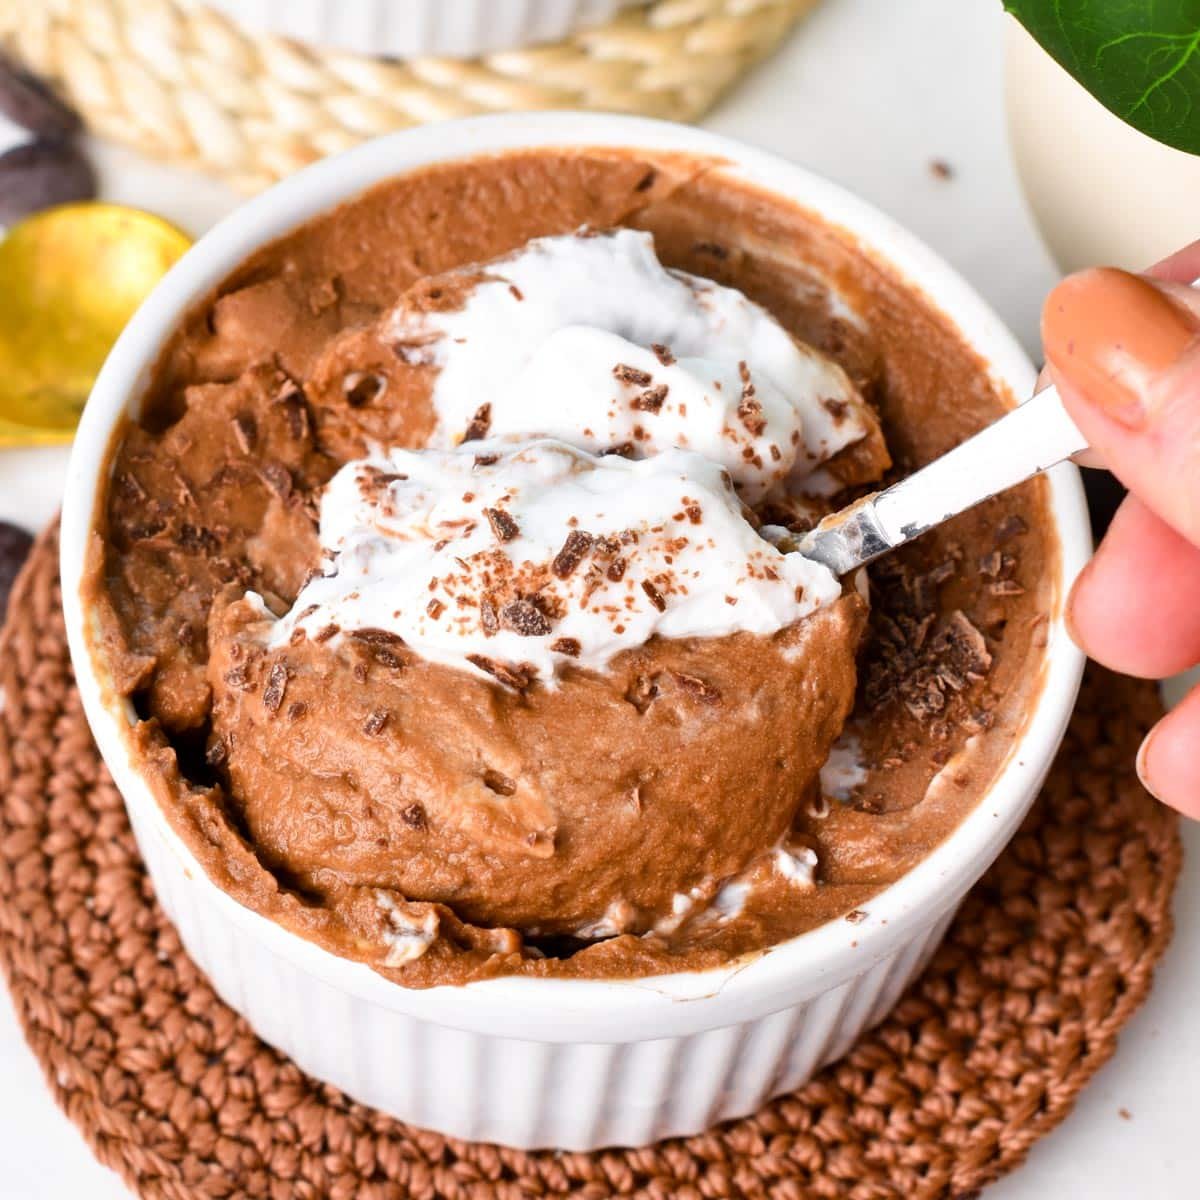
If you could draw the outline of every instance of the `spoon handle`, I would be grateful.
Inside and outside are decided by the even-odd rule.
[[[841,576],[908,542],[929,529],[1087,448],[1087,442],[1065,410],[1056,388],[1051,385],[952,450],[896,484],[826,518],[797,544],[799,553],[820,562]]]

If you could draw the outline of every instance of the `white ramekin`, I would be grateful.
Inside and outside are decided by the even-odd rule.
[[[258,247],[377,182],[429,163],[515,148],[592,145],[692,152],[723,158],[722,174],[765,188],[821,214],[889,262],[953,319],[997,379],[1021,396],[1031,391],[1035,371],[1012,337],[972,290],[937,257],[893,221],[836,186],[777,158],[695,129],[637,118],[545,112],[477,118],[402,132],[317,164],[251,201],[210,232],[176,265],[130,323],[100,375],[82,419],[69,466],[61,534],[62,581],[71,653],[88,720],[125,801],[160,901],[221,996],[308,1072],[405,1121],[460,1137],[518,1146],[587,1149],[694,1133],[801,1084],[883,1016],[933,952],[962,897],[1008,842],[1035,796],[1063,734],[1077,690],[1083,660],[1062,625],[1062,597],[1091,550],[1079,473],[1068,465],[1050,473],[1051,509],[1062,545],[1061,580],[1050,626],[1044,684],[1036,707],[1003,772],[982,802],[930,857],[871,902],[862,923],[835,921],[735,967],[630,981],[498,979],[458,988],[407,990],[319,948],[243,907],[213,883],[170,826],[131,759],[128,731],[133,711],[106,700],[105,669],[89,652],[79,586],[110,434],[124,413],[135,411],[158,350],[183,315]]]
[[[472,57],[507,49],[560,40],[581,28],[611,19],[620,10],[649,0],[205,0],[208,7],[222,11],[244,28],[307,42],[315,46],[385,57],[408,58],[422,56]]]

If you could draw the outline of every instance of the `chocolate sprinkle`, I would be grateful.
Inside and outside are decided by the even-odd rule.
[[[670,348],[663,344],[659,343],[652,343],[650,348],[660,363],[665,367],[673,365],[677,360]]]
[[[570,637],[560,637],[550,644],[549,649],[553,652],[572,657],[579,657],[582,649],[580,640]]]
[[[568,579],[593,546],[592,534],[578,530],[572,530],[567,536],[562,547],[551,564],[551,569],[554,575],[561,579]]]

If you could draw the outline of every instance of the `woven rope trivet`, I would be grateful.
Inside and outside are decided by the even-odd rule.
[[[252,35],[196,0],[0,0],[0,42],[34,70],[56,82],[96,132],[170,161],[218,173],[245,190],[255,190],[316,159],[376,135],[434,119],[496,111],[568,108],[640,113],[685,121],[697,119],[750,67],[769,53],[817,0],[657,0],[555,45],[507,51],[471,61],[427,58],[396,62],[306,47],[282,39]]]
[[[1024,829],[966,902],[934,962],[885,1023],[800,1091],[709,1134],[641,1150],[587,1154],[527,1153],[462,1143],[400,1125],[314,1082],[256,1037],[211,991],[154,901],[117,793],[94,749],[72,681],[59,606],[56,533],[44,534],[16,587],[0,648],[0,960],[25,1032],[56,1098],[103,1162],[118,1170],[140,1196],[157,1198],[268,1197],[272,1200],[360,1200],[641,1195],[667,1198],[770,1197],[782,1200],[961,1200],[1021,1161],[1032,1143],[1063,1119],[1088,1078],[1113,1054],[1119,1029],[1145,997],[1171,930],[1170,899],[1181,861],[1176,820],[1137,785],[1131,766],[1139,740],[1160,709],[1152,686],[1096,672],[1089,677],[1058,763]]]

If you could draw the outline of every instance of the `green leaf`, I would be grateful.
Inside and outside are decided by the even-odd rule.
[[[1190,153],[1200,153],[1200,0],[1006,0],[1005,6],[1067,71],[1113,113],[1152,138]],[[1046,113],[1047,124],[1054,123],[1055,113]]]

